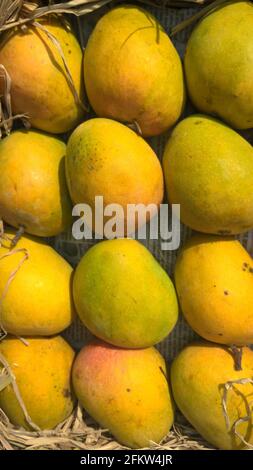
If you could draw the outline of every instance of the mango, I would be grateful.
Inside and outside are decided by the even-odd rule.
[[[19,26],[1,37],[0,48],[0,62],[6,69],[11,79],[11,88],[12,108],[14,114],[27,114],[30,122],[33,127],[52,133],[61,133],[66,132],[75,127],[83,116],[83,111],[71,88],[61,55],[55,43],[57,41],[67,64],[79,101],[83,98],[82,73],[82,51],[68,23],[62,19],[57,19],[51,15],[49,19],[39,19],[40,28],[28,23],[23,31]],[[52,37],[48,36],[42,28],[46,29]],[[0,88],[0,95],[4,90]]]
[[[177,301],[174,287],[168,275],[145,247],[135,240],[129,239],[115,239],[101,242],[93,247],[84,255],[76,269],[73,282],[73,292],[76,308],[81,320],[94,335],[114,345],[129,348],[143,348],[156,344],[168,335],[176,324],[178,313]]]
[[[240,129],[253,128],[253,84],[252,80],[253,68],[253,57],[252,53],[253,43],[252,29],[253,25],[253,6],[251,2],[239,1],[220,6],[200,21],[194,30],[188,42],[184,61],[187,85],[190,97],[195,106],[204,113],[216,115],[228,122],[231,126]]]
[[[175,273],[175,282],[179,300],[184,316],[192,328],[201,336],[210,341],[225,344],[232,344],[243,345],[253,343],[253,260],[247,252],[237,240],[205,235],[199,235],[192,238],[183,248],[176,262]]]
[[[72,391],[71,378],[71,369],[74,358],[74,352],[65,340],[59,336],[48,338],[36,338],[30,337],[26,338],[28,343],[27,347],[20,339],[9,337],[0,342],[0,353],[8,363],[15,377],[18,388],[28,413],[33,423],[42,429],[51,429],[63,421],[71,414],[75,402]],[[19,426],[29,429],[30,427],[25,418],[22,410],[14,392],[12,384],[10,384],[0,392],[0,406],[13,424]]]
[[[16,131],[0,142],[0,216],[9,224],[15,227],[23,226],[26,232],[42,237],[54,236],[64,231],[70,226],[72,218],[72,207],[66,182],[64,163],[66,151],[66,145],[56,138],[36,131]]]
[[[215,119],[202,115],[193,115],[180,122],[174,129],[165,149],[163,163],[167,193],[170,203],[176,203],[181,205],[181,221],[193,229],[200,232],[224,235],[244,233],[253,228],[253,150],[250,144],[234,131]]]
[[[167,379],[166,365],[163,358],[155,348],[136,350],[119,349],[102,342],[97,341],[85,346],[78,355],[74,363],[72,376],[74,389],[79,401],[88,413],[104,428],[108,429],[121,444],[134,448],[149,446],[151,442],[159,443],[167,434],[173,423],[173,407]]]
[[[229,382],[247,378],[251,379],[253,374],[253,351],[246,347],[243,348],[242,359],[242,371],[235,370],[235,362],[230,350],[221,346],[204,342],[190,345],[183,349],[172,363],[171,372],[171,382],[173,394],[177,405],[186,418],[203,437],[214,446],[224,450],[241,450],[247,446],[235,434],[233,425],[236,424],[236,430],[246,442],[253,443],[252,415],[247,422],[236,423],[240,418],[245,418],[248,414],[247,406],[251,407],[253,396],[253,383],[235,384],[229,387],[226,402],[227,406],[228,428],[227,426],[222,404],[224,398],[225,386]]]
[[[84,79],[89,100],[94,110],[98,116],[112,118],[124,122],[136,122],[144,136],[158,135],[164,132],[178,120],[183,109],[185,100],[183,72],[180,57],[166,33],[157,20],[148,12],[141,8],[131,5],[125,5],[109,10],[98,22],[89,39],[84,56]]]
[[[13,253],[11,253],[10,246],[14,233],[6,230],[5,234],[10,240],[1,240],[0,255],[0,296],[2,300],[1,307],[1,324],[6,331],[14,335],[49,336],[60,332],[70,325],[74,316],[74,308],[72,298],[72,268],[62,257],[49,246],[35,238],[23,236],[17,244]],[[19,268],[12,280],[10,281],[11,275]],[[28,258],[24,259],[27,253]],[[5,290],[8,283],[7,292]]]
[[[110,204],[119,204],[124,212],[118,215],[118,224],[123,224],[123,234],[127,227],[127,222],[134,230],[137,225],[136,213],[128,215],[127,204],[142,204],[146,206],[153,204],[151,211],[140,215],[138,224],[142,225],[157,212],[157,207],[163,199],[163,177],[161,165],[153,150],[145,141],[132,130],[116,121],[100,118],[95,118],[87,121],[79,126],[72,134],[67,145],[66,171],[68,186],[73,203],[86,203],[92,208],[94,221],[95,219],[95,196],[103,196],[104,207]],[[104,226],[108,218],[104,217]]]

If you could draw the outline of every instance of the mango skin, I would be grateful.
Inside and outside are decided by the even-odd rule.
[[[253,299],[253,260],[239,242],[233,239],[200,235],[192,238],[183,248],[177,260],[175,270],[175,282],[179,301],[184,315],[189,324],[199,335],[208,340],[224,344],[231,344],[244,345],[253,343],[253,313],[252,309]]]
[[[74,389],[79,401],[85,409],[103,428],[107,428],[121,444],[134,448],[149,446],[151,441],[158,443],[166,436],[172,426],[174,415],[170,392],[167,380],[166,366],[163,358],[155,348],[136,350],[119,349],[102,342],[95,342],[84,347],[78,355],[74,363],[72,376]]]
[[[49,246],[34,238],[23,236],[16,246],[16,250],[23,250],[7,256],[10,251],[10,241],[1,240],[0,255],[0,297],[2,296],[11,273],[15,271],[25,255],[25,249],[29,257],[24,262],[9,285],[7,293],[3,300],[1,307],[1,323],[7,332],[20,336],[24,335],[49,336],[60,332],[68,327],[74,318],[75,312],[72,297],[72,268],[60,255]],[[14,232],[6,231],[5,233],[8,237],[13,238]]]
[[[231,426],[227,430],[222,408],[222,399],[224,395],[224,384],[229,381],[245,378],[252,378],[253,372],[253,351],[246,347],[243,348],[242,361],[242,370],[236,371],[234,365],[234,359],[230,350],[221,346],[204,342],[190,345],[183,349],[172,363],[171,372],[171,382],[173,395],[177,405],[186,418],[207,441],[216,447],[225,450],[241,450],[246,447],[234,434],[231,430],[233,423],[238,419],[247,416],[245,402],[251,404],[253,396],[253,384],[236,385],[228,393],[227,408]],[[237,429],[248,443],[253,444],[252,420],[238,425]]]
[[[68,191],[65,174],[65,163],[66,145],[55,137],[32,130],[30,131],[16,131],[0,142],[0,216],[9,224],[18,228],[21,224],[29,234],[45,237],[54,236],[66,230],[71,225],[72,217],[72,206]]]
[[[89,101],[98,116],[111,118],[124,122],[131,122],[136,121],[139,125],[144,136],[158,135],[165,131],[177,121],[183,109],[185,98],[183,73],[181,61],[177,52],[172,43],[160,24],[149,12],[135,6],[125,5],[111,10],[99,20],[89,39],[84,56],[84,78]]]
[[[71,413],[73,409],[75,401],[72,391],[71,378],[71,370],[74,357],[74,352],[65,340],[59,336],[48,338],[34,338],[30,337],[26,338],[29,345],[27,346],[19,339],[13,337],[9,337],[0,342],[0,354],[4,356],[10,366],[29,415],[34,423],[42,429],[51,429],[66,419]],[[0,392],[0,406],[14,425],[21,426],[27,429],[31,428],[26,421],[22,410],[17,400],[11,384]]]
[[[204,18],[195,28],[189,40],[184,61],[188,90],[191,100],[197,108],[204,113],[217,115],[233,127],[240,129],[253,128],[253,85],[252,81],[253,67],[253,58],[252,54],[253,40],[252,34],[253,22],[253,6],[251,2],[242,1],[222,6]]]
[[[253,227],[253,150],[250,144],[234,131],[215,119],[202,115],[193,115],[180,122],[173,131],[166,146],[163,158],[163,166],[167,193],[170,203],[176,203],[181,205],[181,221],[193,229],[200,232],[224,235],[230,235],[246,232]]]
[[[75,305],[81,320],[94,335],[114,345],[129,348],[143,348],[156,344],[168,335],[176,324],[178,313],[177,301],[174,287],[169,277],[147,249],[137,241],[130,239],[117,239],[101,242],[90,249],[82,258],[74,274],[73,287],[73,293]]]
[[[79,123],[83,115],[83,110],[76,102],[66,77],[66,73],[61,56],[53,42],[47,36],[45,32],[28,24],[25,33],[18,29],[4,35],[0,45],[0,63],[5,67],[11,78],[11,91],[13,114],[27,113],[32,127],[55,134],[67,132]],[[68,23],[58,20],[50,16],[49,20],[39,20],[39,23],[53,35],[59,43],[70,71],[77,93],[81,100],[83,96],[82,73],[82,50]]]
[[[92,207],[94,220],[95,196],[104,196],[104,205],[115,204],[120,204],[124,211],[124,218],[122,222],[126,226],[127,214],[127,204],[154,204],[159,205],[163,198],[163,175],[160,163],[152,148],[139,136],[133,131],[124,125],[112,120],[100,118],[95,118],[87,121],[79,126],[72,134],[67,144],[66,173],[69,190],[73,203],[85,203]],[[135,218],[129,216],[128,221],[135,227]],[[157,211],[157,206],[147,218],[152,217]],[[141,216],[140,225],[147,221]]]

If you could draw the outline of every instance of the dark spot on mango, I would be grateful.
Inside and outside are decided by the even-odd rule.
[[[253,267],[252,267],[246,262],[244,262],[243,265],[243,271],[248,271],[249,273],[253,273]]]
[[[71,393],[69,389],[63,389],[63,393],[62,391],[64,397],[67,398],[69,398],[71,395]]]
[[[194,124],[197,125],[201,124],[203,121],[199,120],[197,120],[197,122],[196,120]]]
[[[126,389],[127,392],[131,392],[131,389],[129,388]]]
[[[222,333],[218,333],[219,336],[223,336],[223,334]]]
[[[224,292],[224,295],[229,295],[229,293],[226,289]]]

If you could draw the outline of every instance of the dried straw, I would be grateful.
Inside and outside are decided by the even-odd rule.
[[[198,21],[211,13],[218,8],[221,7],[227,3],[228,3],[232,0],[213,0],[209,2],[207,6],[203,6],[199,11],[185,20],[181,22],[173,28],[172,29],[170,33],[170,37],[193,25]],[[232,1],[237,2],[242,1],[240,0],[234,0]]]
[[[13,121],[20,118],[26,128],[29,126],[28,119],[28,115],[24,114],[19,114],[14,116],[12,112],[11,97],[11,79],[5,67],[0,63],[0,83],[2,83],[3,95],[0,95],[0,139],[1,139],[3,132],[7,135],[10,133],[13,125]]]
[[[30,21],[33,21],[44,16],[52,13],[57,14],[67,13],[77,16],[81,16],[94,11],[110,3],[115,4],[122,0],[71,0],[64,2],[48,2],[48,6],[39,6],[38,1],[34,3],[29,3],[25,0],[2,0],[0,7],[0,32],[12,28],[16,26],[25,24]],[[193,4],[198,5],[202,5],[211,0],[137,0],[141,3],[147,4],[159,7],[170,7],[174,6],[179,7],[185,7]]]
[[[69,418],[52,431],[42,431],[34,432],[15,428],[9,421],[4,412],[0,413],[0,450],[8,449],[11,450],[21,449],[26,450],[45,450],[49,449],[56,450],[68,450],[72,449],[93,450],[122,450],[126,448],[113,439],[107,430],[100,429],[93,420],[84,413],[80,405],[78,405]],[[212,449],[179,415],[178,422],[168,434],[161,444],[150,443],[150,449],[167,450],[208,450]]]
[[[13,281],[18,272],[24,263],[29,257],[29,253],[27,252],[29,251],[24,248],[20,248],[20,249],[13,248],[13,249],[0,257],[0,261],[5,258],[13,255],[19,253],[24,253],[23,257],[19,262],[16,268],[11,272],[4,289],[0,299],[0,340],[7,336],[7,332],[4,327],[1,320],[1,316],[2,306],[4,299],[5,299],[9,289],[10,285]]]
[[[10,375],[5,367],[3,367],[0,373],[0,392],[8,385],[11,383],[11,379]]]
[[[53,44],[59,53],[61,57],[64,67],[66,74],[66,78],[72,93],[75,99],[76,104],[80,107],[87,111],[87,107],[81,101],[79,97],[78,93],[76,89],[66,60],[60,43],[56,37],[46,28],[40,23],[36,21],[32,21],[32,25],[44,32]]]
[[[246,416],[238,419],[231,425],[229,415],[227,409],[227,403],[229,391],[235,388],[236,385],[244,385],[249,383],[253,385],[253,379],[249,378],[242,378],[235,380],[227,381],[224,385],[224,391],[222,401],[222,407],[226,425],[228,431],[231,430],[231,433],[238,437],[243,444],[249,449],[253,449],[253,445],[246,441],[242,434],[238,431],[238,427],[240,423],[247,422],[252,423],[252,402],[249,403],[247,399],[243,396],[246,409]]]

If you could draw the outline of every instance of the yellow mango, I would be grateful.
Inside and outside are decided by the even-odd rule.
[[[184,107],[184,81],[181,60],[175,48],[164,30],[157,20],[148,12],[138,7],[131,5],[123,5],[110,11],[99,20],[89,39],[84,56],[84,78],[88,97],[93,108],[98,116],[111,118],[124,122],[137,122],[144,136],[161,134],[177,121]]]
[[[103,428],[107,428],[121,444],[134,448],[149,446],[151,442],[159,443],[167,434],[173,423],[173,407],[167,379],[166,366],[163,358],[155,348],[150,348],[142,350],[135,350],[119,349],[102,342],[94,342],[84,347],[78,355],[74,363],[72,376],[74,389],[79,401],[85,409]]]
[[[28,345],[26,346],[20,339],[9,337],[0,342],[0,353],[8,363],[15,377],[19,391],[31,420],[42,429],[51,429],[66,419],[72,412],[74,405],[74,401],[71,383],[71,369],[74,358],[74,352],[65,340],[59,336],[49,338],[26,338]],[[22,410],[14,392],[12,384],[10,384],[0,392],[0,406],[14,425],[21,426],[29,430],[30,427],[25,418]]]
[[[53,38],[49,38],[43,30],[31,24],[27,24],[24,31],[19,27],[1,36],[0,49],[0,62],[6,69],[11,79],[11,91],[13,114],[26,113],[33,127],[52,133],[63,133],[75,127],[81,119],[83,114],[82,108],[75,99],[74,94],[67,79],[67,75],[62,58],[56,45],[54,39],[58,42],[67,64],[78,96],[82,100],[82,50],[69,25],[64,19],[51,18],[39,20],[40,26],[48,31]],[[4,92],[0,85],[0,93]]]
[[[174,287],[168,275],[145,247],[137,241],[130,239],[116,239],[101,242],[90,249],[81,260],[74,274],[73,287],[73,292],[76,308],[81,320],[92,333],[102,339],[117,346],[129,348],[143,348],[156,344],[168,335],[174,327],[178,316],[178,307]]]
[[[0,142],[0,216],[9,224],[15,227],[23,226],[26,232],[39,236],[54,236],[65,230],[70,226],[72,217],[72,207],[67,188],[64,163],[66,151],[66,145],[55,137],[35,131],[16,131]]]
[[[170,202],[180,204],[181,214],[181,221],[196,231],[224,235],[243,233],[253,228],[253,150],[251,145],[237,133],[222,123],[212,118],[202,115],[192,115],[179,123],[172,132],[165,149],[163,160],[163,164],[167,194]]]
[[[251,257],[238,241],[230,238],[223,238],[211,236],[198,235],[192,238],[183,248],[177,260],[175,270],[175,282],[179,300],[184,316],[192,328],[201,336],[208,340],[224,344],[232,344],[243,345],[253,343],[253,261]]]
[[[253,128],[253,57],[252,53],[253,43],[252,31],[253,27],[253,4],[248,1],[237,1],[223,5],[209,14],[198,23],[191,36],[187,45],[185,60],[186,79],[191,100],[198,109],[208,114],[216,115],[228,122],[232,126],[239,129]]]
[[[1,240],[0,255],[0,299],[3,295],[1,307],[1,325],[10,333],[15,335],[48,336],[58,333],[67,328],[73,320],[74,310],[72,299],[72,268],[59,254],[46,244],[34,238],[23,236],[16,245],[15,252],[11,255],[10,240]],[[5,289],[10,277],[18,267],[22,260],[24,260],[10,284],[5,295]],[[12,239],[15,234],[6,230],[5,235]],[[27,253],[28,259],[24,259]]]
[[[123,222],[126,226],[128,204],[134,204],[155,205],[147,215],[147,219],[157,213],[157,207],[163,199],[163,177],[161,165],[152,148],[139,136],[131,129],[113,120],[100,118],[95,118],[87,121],[79,126],[72,134],[67,145],[66,169],[67,181],[73,203],[87,203],[93,210],[93,217],[95,213],[95,196],[103,196],[104,205],[118,204],[124,209]],[[135,214],[128,216],[129,225],[135,227]],[[147,221],[144,213],[139,219],[140,225]],[[122,220],[120,214],[118,220]]]
[[[190,345],[183,349],[173,362],[171,369],[171,382],[173,395],[179,408],[186,418],[203,437],[214,446],[224,450],[241,450],[247,447],[240,438],[236,437],[233,426],[236,422],[236,430],[242,437],[246,441],[253,445],[253,438],[252,415],[247,420],[237,423],[238,419],[247,417],[248,413],[247,406],[251,408],[253,396],[253,384],[249,382],[244,384],[235,384],[229,388],[226,401],[227,406],[228,428],[222,404],[224,398],[225,386],[229,382],[244,379],[252,379],[253,373],[253,351],[246,347],[243,348],[242,357],[242,370],[235,370],[235,363],[232,353],[228,348],[204,342]]]

